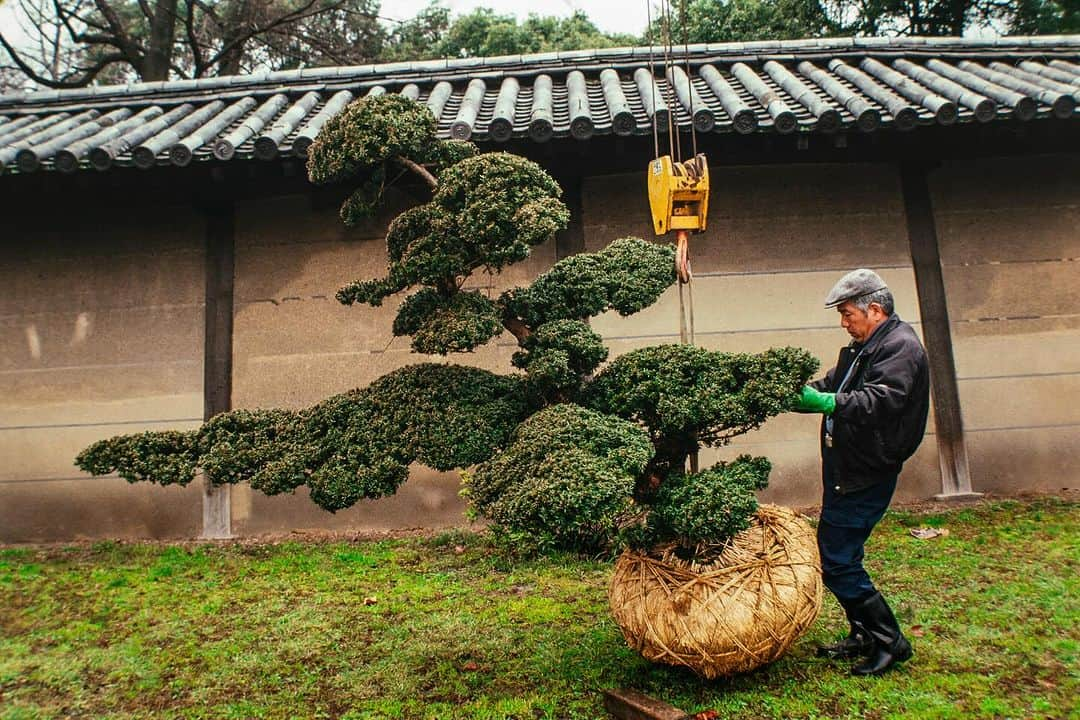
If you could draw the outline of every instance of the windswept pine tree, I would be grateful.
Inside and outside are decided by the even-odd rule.
[[[496,531],[529,536],[541,546],[591,552],[623,544],[642,548],[673,540],[688,547],[729,538],[746,528],[757,507],[754,493],[766,485],[770,468],[768,460],[746,456],[689,473],[686,460],[701,447],[721,445],[793,406],[798,391],[818,366],[807,351],[785,347],[758,354],[734,354],[681,345],[660,345],[629,352],[608,363],[608,350],[588,320],[611,310],[627,316],[651,305],[675,280],[673,248],[635,238],[617,239],[601,251],[564,258],[529,284],[490,298],[465,282],[477,271],[499,273],[566,226],[570,217],[556,182],[536,163],[508,153],[479,154],[473,144],[437,139],[435,119],[426,107],[395,95],[360,99],[327,124],[309,152],[308,174],[313,183],[350,182],[357,188],[341,207],[341,219],[350,226],[379,208],[388,179],[410,171],[430,187],[431,199],[396,216],[386,232],[387,271],[384,277],[358,279],[337,291],[340,303],[378,306],[391,295],[405,294],[392,325],[395,336],[408,336],[415,352],[441,355],[468,352],[507,332],[519,345],[506,375],[449,363],[420,363],[391,372],[370,385],[335,396],[305,410],[237,410],[221,413],[193,432],[150,432],[111,438],[89,446],[75,461],[85,471],[162,484],[187,484],[201,470],[213,485],[244,482],[269,495],[307,487],[312,501],[331,512],[396,492],[414,461],[438,470],[461,469],[472,510],[491,521]]]

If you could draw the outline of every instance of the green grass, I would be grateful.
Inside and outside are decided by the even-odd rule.
[[[606,608],[610,564],[567,557],[512,561],[492,548],[487,536],[456,532],[435,537],[370,542],[167,546],[111,543],[42,549],[0,548],[0,719],[47,718],[440,718],[602,718],[601,688],[632,687],[693,712],[713,707],[725,718],[1080,718],[1080,502],[1047,499],[990,503],[934,515],[890,512],[868,546],[868,566],[912,636],[916,654],[903,668],[882,678],[850,678],[846,665],[814,658],[814,645],[835,638],[842,629],[840,609],[829,599],[817,624],[784,659],[749,675],[708,683],[685,671],[646,663],[626,647]],[[906,535],[911,525],[947,526],[950,536],[923,542]]]

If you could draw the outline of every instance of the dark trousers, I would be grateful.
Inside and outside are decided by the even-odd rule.
[[[896,477],[862,490],[843,494],[836,491],[831,465],[827,453],[823,461],[823,479],[824,487],[821,518],[818,526],[817,537],[822,566],[822,574],[825,585],[842,603],[860,601],[877,591],[863,565],[864,544],[888,507],[896,487]]]

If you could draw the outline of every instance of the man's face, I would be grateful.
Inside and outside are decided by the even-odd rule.
[[[881,322],[887,317],[879,305],[872,303],[865,311],[858,309],[852,301],[845,301],[837,307],[840,317],[840,324],[856,342],[862,343],[866,341]]]

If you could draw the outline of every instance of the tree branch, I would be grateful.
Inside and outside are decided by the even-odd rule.
[[[0,44],[6,51],[20,71],[36,83],[54,89],[68,89],[86,87],[106,67],[115,62],[123,62],[128,59],[123,55],[118,53],[108,54],[100,58],[92,65],[86,68],[79,68],[83,73],[82,77],[74,81],[53,79],[40,74],[24,61],[7,39],[0,32]]]
[[[280,26],[305,19],[340,7],[347,0],[337,0],[330,4],[312,10],[319,0],[308,0],[305,4],[263,25],[254,25],[246,32],[241,33],[232,40],[223,45],[216,54],[207,61],[208,67],[216,64],[236,48],[241,46],[255,36],[266,33]]]
[[[186,9],[184,21],[185,26],[185,30],[192,55],[194,66],[191,73],[193,77],[201,77],[206,68],[205,61],[204,52],[195,32],[195,19],[194,12],[196,5],[195,0],[186,0]]]
[[[95,6],[105,19],[109,26],[110,31],[116,36],[118,45],[122,53],[126,55],[126,61],[138,72],[141,68],[143,53],[143,48],[131,39],[118,15],[107,0],[94,0]]]
[[[533,333],[522,320],[516,317],[508,317],[504,316],[502,320],[502,326],[515,337],[519,344],[523,344],[526,339]]]
[[[428,170],[421,165],[410,159],[400,155],[393,157],[394,161],[402,165],[417,174],[424,180],[433,192],[438,188],[438,181]]]
[[[67,30],[68,34],[72,41],[77,41],[78,33],[72,25],[70,21],[74,13],[67,13],[58,0],[53,0],[53,5],[56,15],[63,27]]]

